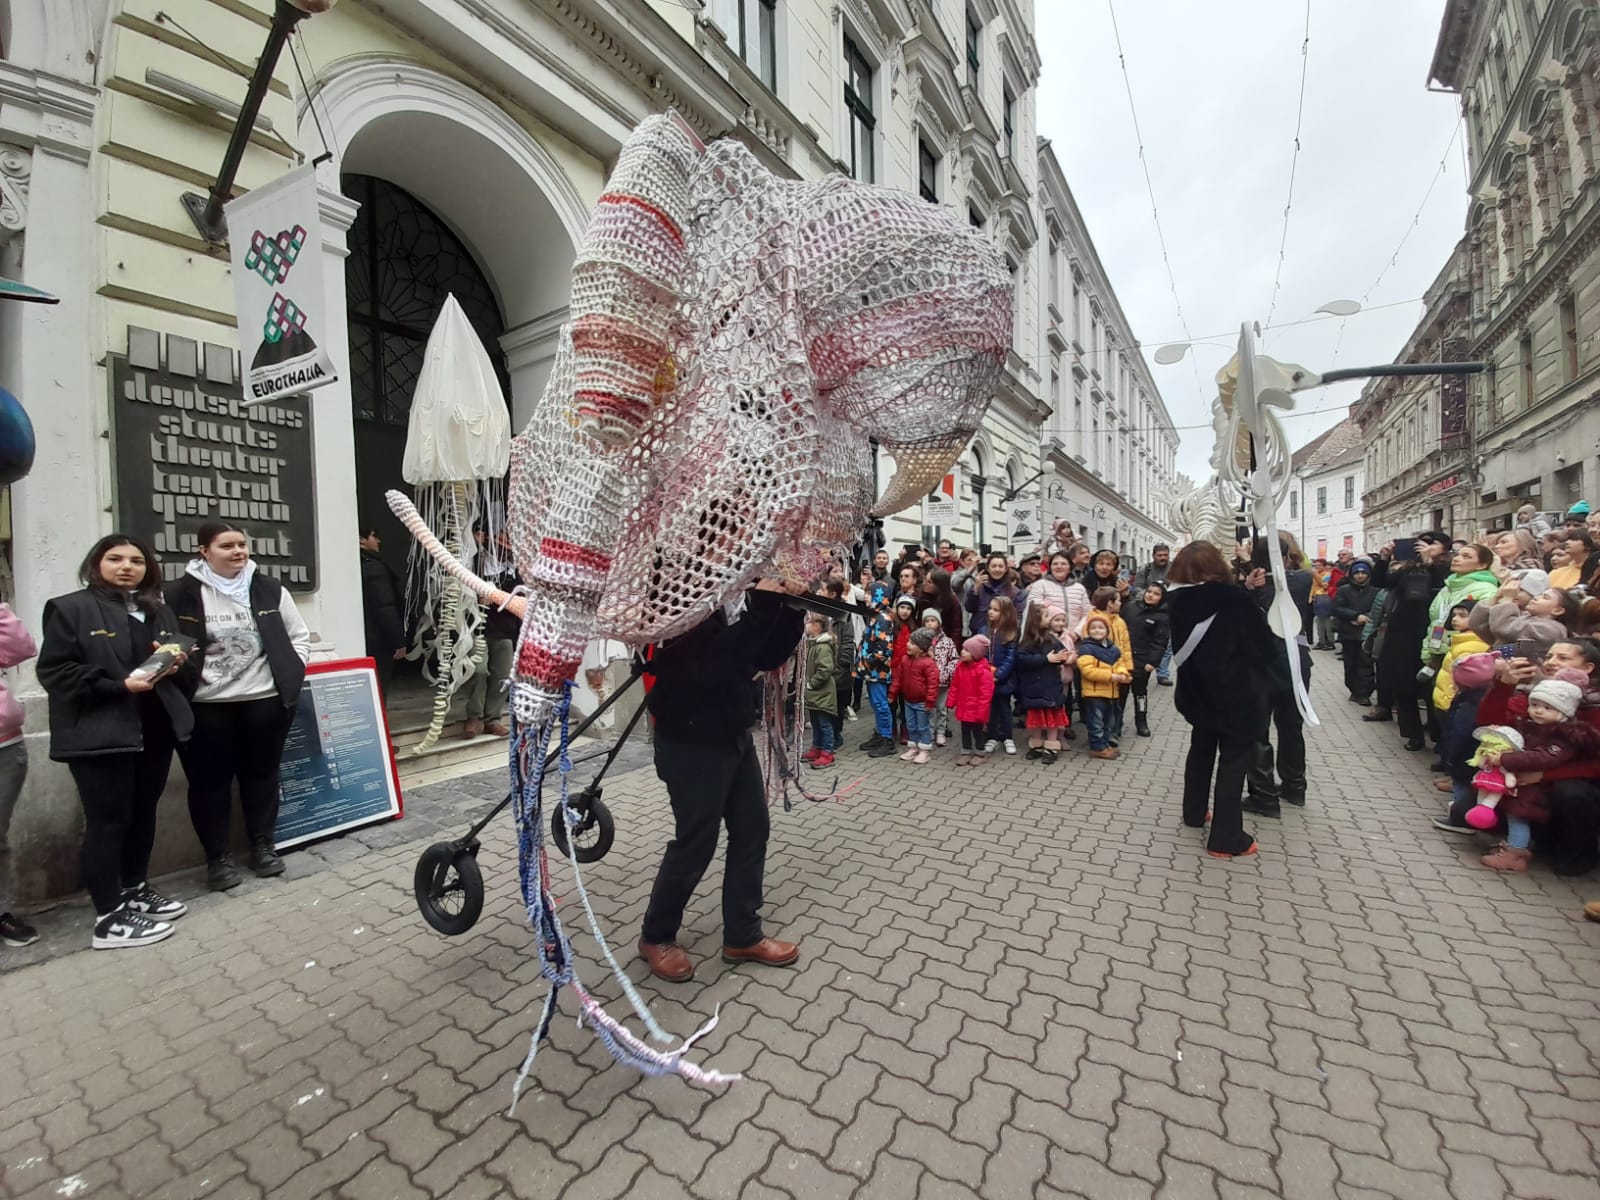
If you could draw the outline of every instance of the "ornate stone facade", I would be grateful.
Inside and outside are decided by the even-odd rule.
[[[1431,73],[1435,82],[1460,94],[1469,132],[1470,207],[1464,243],[1469,307],[1463,331],[1465,356],[1492,361],[1495,370],[1470,382],[1467,437],[1470,447],[1461,486],[1471,491],[1470,519],[1486,528],[1504,525],[1520,500],[1531,498],[1547,508],[1564,508],[1581,499],[1600,500],[1600,390],[1600,170],[1593,133],[1600,124],[1600,10],[1582,0],[1448,0]],[[1369,493],[1383,491],[1392,481],[1369,470]]]

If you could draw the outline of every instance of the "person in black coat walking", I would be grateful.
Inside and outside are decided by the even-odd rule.
[[[1363,654],[1363,636],[1379,589],[1373,581],[1371,564],[1366,558],[1354,562],[1345,578],[1340,581],[1331,603],[1337,636],[1342,648],[1345,684],[1350,702],[1365,706],[1370,705],[1373,682],[1371,666]]]
[[[1205,826],[1208,800],[1212,810],[1208,854],[1226,858],[1257,853],[1255,838],[1242,827],[1242,798],[1245,779],[1270,713],[1269,696],[1285,685],[1280,646],[1259,607],[1234,580],[1232,568],[1215,545],[1195,541],[1178,552],[1169,571],[1172,642],[1177,646],[1172,663],[1178,669],[1175,704],[1192,728],[1185,769],[1183,799],[1183,823],[1196,829]]]
[[[1248,774],[1245,812],[1278,818],[1282,801],[1303,808],[1307,794],[1305,745],[1302,719],[1289,675],[1288,650],[1274,630],[1274,653],[1281,687],[1269,696],[1269,718],[1262,730],[1257,755]],[[1311,627],[1313,575],[1305,566],[1302,552],[1289,535],[1280,535],[1279,546],[1285,565],[1286,584],[1298,618],[1291,627],[1295,657],[1304,685],[1309,688],[1312,663],[1307,629]],[[1277,590],[1270,574],[1270,556],[1265,538],[1257,537],[1252,544],[1251,569],[1244,580],[1247,589],[1269,622]]]
[[[1373,583],[1389,592],[1384,614],[1383,645],[1376,664],[1380,705],[1362,718],[1371,721],[1388,721],[1392,712],[1380,704],[1383,697],[1392,697],[1400,734],[1407,739],[1408,749],[1421,750],[1425,727],[1437,742],[1440,725],[1431,701],[1432,684],[1422,685],[1417,678],[1421,665],[1419,649],[1428,633],[1430,604],[1449,576],[1449,537],[1439,531],[1425,531],[1415,537],[1415,559],[1391,560],[1392,546],[1385,547],[1374,564]]]
[[[375,526],[360,534],[360,558],[366,655],[374,659],[381,692],[386,704],[396,663],[404,657],[407,643],[405,613],[402,588],[394,572],[380,556],[381,542]]]
[[[1163,582],[1152,582],[1144,587],[1125,605],[1120,614],[1128,630],[1133,659],[1132,687],[1123,690],[1119,704],[1125,709],[1129,693],[1133,696],[1137,737],[1152,737],[1148,721],[1148,691],[1151,680],[1170,652],[1170,615],[1166,603],[1167,585]],[[1161,563],[1160,567],[1162,574],[1166,573],[1169,564]]]
[[[135,947],[159,942],[173,933],[171,922],[187,912],[185,904],[160,894],[148,884],[147,873],[155,836],[157,805],[165,787],[175,744],[189,741],[194,720],[185,694],[195,665],[187,655],[173,654],[171,667],[154,677],[135,673],[157,646],[173,644],[179,636],[177,617],[162,601],[160,562],[144,543],[123,534],[110,534],[93,546],[79,570],[84,589],[47,601],[43,616],[43,643],[37,661],[37,677],[48,696],[51,759],[67,764],[86,814],[80,871],[97,913],[91,942],[95,949]]]
[[[762,772],[750,730],[757,717],[757,673],[779,668],[793,654],[804,632],[803,615],[776,594],[784,585],[763,582],[749,593],[745,611],[731,625],[720,607],[689,632],[658,647],[651,661],[648,707],[653,719],[656,773],[668,789],[676,830],[666,849],[644,917],[638,951],[659,979],[680,983],[693,977],[694,962],[677,942],[685,909],[715,854],[720,825],[727,824],[728,836],[722,908],[724,961],[786,966],[798,961],[800,947],[765,936],[760,919],[769,821]]]

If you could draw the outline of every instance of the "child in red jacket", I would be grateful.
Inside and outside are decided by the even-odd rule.
[[[932,631],[919,629],[909,635],[905,657],[894,665],[890,693],[891,704],[898,698],[903,704],[910,747],[900,758],[920,765],[928,762],[933,743],[931,728],[931,715],[937,700],[940,684],[938,667],[931,655],[934,638]]]
[[[955,669],[948,693],[948,707],[954,709],[962,731],[962,753],[955,761],[956,766],[977,765],[987,760],[986,733],[995,688],[994,671],[988,660],[990,641],[985,635],[973,635],[963,644],[960,660]]]

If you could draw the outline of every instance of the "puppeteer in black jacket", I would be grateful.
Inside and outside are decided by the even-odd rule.
[[[754,590],[747,593],[745,610],[731,625],[720,607],[688,633],[657,648],[651,661],[650,674],[655,676],[648,703],[658,736],[691,745],[724,747],[733,745],[757,719],[757,674],[780,667],[794,652],[804,632],[804,612],[787,605],[777,593]]]
[[[1176,707],[1190,724],[1223,734],[1254,738],[1266,727],[1270,694],[1289,686],[1280,640],[1272,632],[1263,613],[1249,593],[1235,584],[1207,583],[1172,589],[1166,601],[1171,613],[1171,645],[1180,654],[1199,625],[1211,621],[1180,666],[1175,698]]]

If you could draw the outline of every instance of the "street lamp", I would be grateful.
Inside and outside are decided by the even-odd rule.
[[[180,200],[200,234],[208,243],[221,244],[228,240],[223,208],[229,199],[243,154],[281,53],[296,25],[307,17],[330,11],[338,0],[277,0],[264,48],[258,60],[239,111],[215,182],[206,196],[195,192],[185,192]]]

